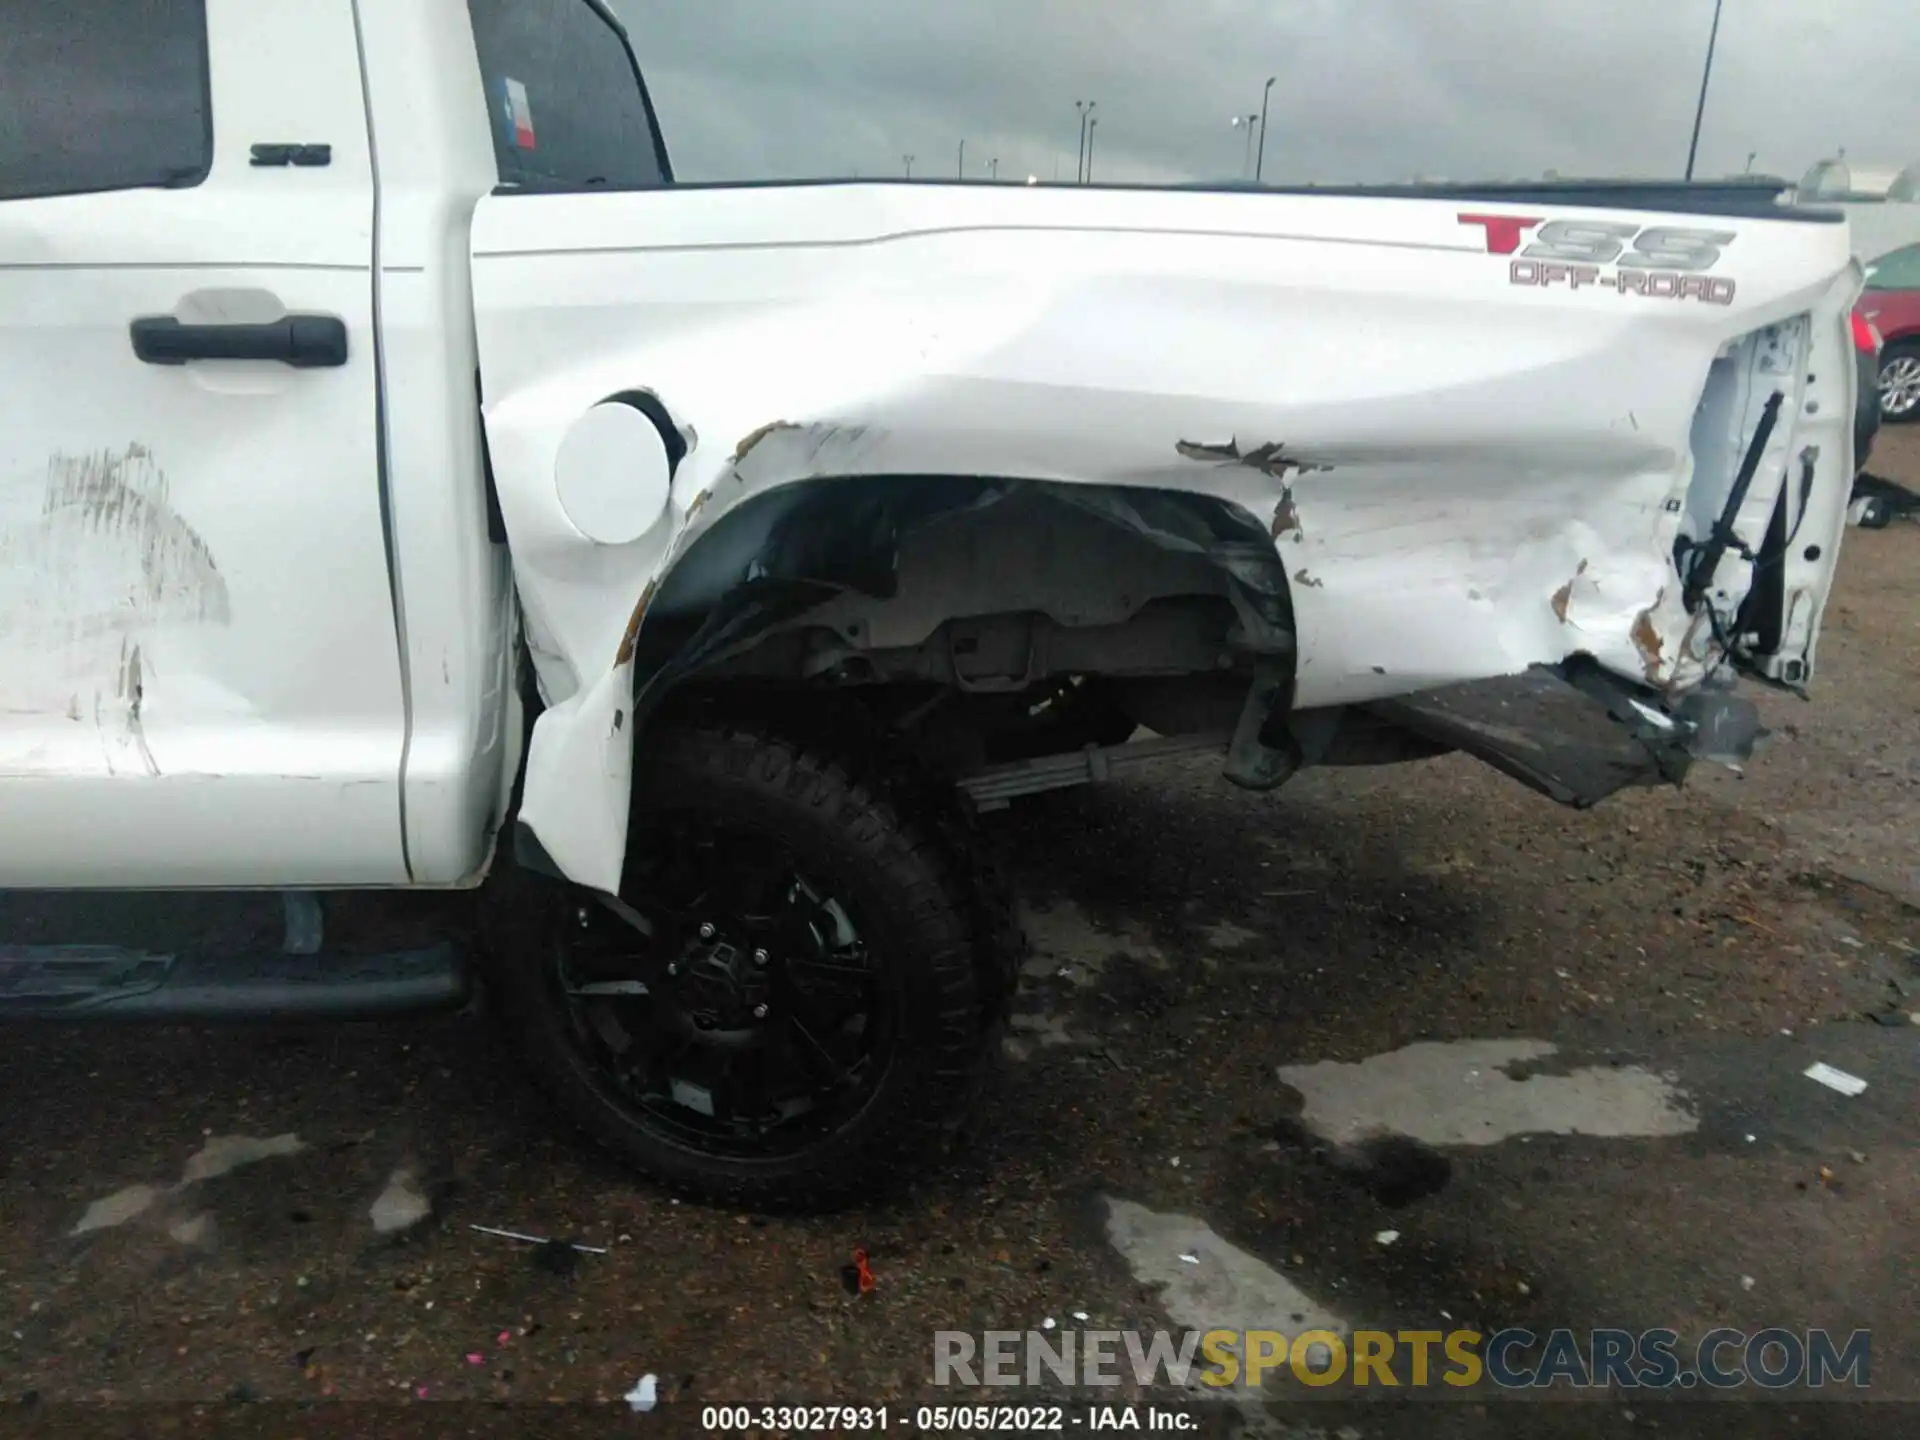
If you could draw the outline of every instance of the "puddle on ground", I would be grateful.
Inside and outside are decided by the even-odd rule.
[[[295,1134],[287,1133],[265,1139],[238,1135],[212,1137],[188,1160],[179,1183],[183,1186],[222,1176],[242,1167],[271,1158],[285,1157],[300,1153],[305,1147]]]
[[[1020,920],[1032,948],[1022,973],[1031,978],[1061,977],[1084,989],[1098,985],[1101,971],[1117,954],[1130,956],[1154,968],[1166,968],[1169,960],[1143,929],[1131,926],[1109,929],[1096,924],[1085,912],[1069,901],[1061,900],[1044,909],[1022,906]]]
[[[1521,1039],[1418,1043],[1355,1063],[1327,1062],[1279,1067],[1278,1078],[1305,1097],[1300,1122],[1314,1134],[1337,1145],[1351,1145],[1383,1134],[1400,1135],[1435,1146],[1481,1146],[1526,1134],[1655,1137],[1695,1132],[1700,1122],[1671,1078],[1634,1065],[1579,1067],[1563,1075],[1512,1076],[1510,1067],[1552,1056],[1558,1047],[1544,1041]]]
[[[1176,1325],[1196,1332],[1270,1330],[1294,1337],[1310,1330],[1324,1330],[1343,1337],[1351,1332],[1351,1324],[1306,1293],[1277,1269],[1225,1240],[1203,1221],[1189,1215],[1156,1212],[1132,1201],[1108,1198],[1107,1236],[1139,1283],[1159,1288],[1161,1305]],[[1197,1370],[1207,1363],[1196,1356],[1195,1393],[1254,1403],[1262,1393],[1240,1384],[1210,1388],[1197,1384]]]
[[[212,1244],[215,1232],[213,1218],[205,1212],[175,1220],[167,1226],[167,1234],[178,1244],[191,1247],[206,1247]]]
[[[122,1189],[93,1202],[69,1234],[77,1236],[105,1229],[117,1228],[149,1210],[163,1192],[157,1186],[137,1184]]]
[[[1010,1033],[1003,1038],[1003,1049],[1008,1056],[1017,1061],[1027,1061],[1039,1049],[1084,1044],[1084,1040],[1068,1032],[1063,1017],[1042,1013],[1016,1013],[1009,1018]]]
[[[1229,921],[1220,921],[1207,925],[1202,932],[1207,947],[1216,950],[1239,950],[1263,938],[1262,934]]]

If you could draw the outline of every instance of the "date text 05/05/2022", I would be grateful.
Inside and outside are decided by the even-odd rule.
[[[1143,1404],[1039,1405],[958,1405],[903,1406],[813,1405],[712,1405],[701,1408],[701,1429],[711,1432],[769,1431],[793,1434],[808,1433],[837,1434],[893,1431],[959,1434],[1046,1433],[1128,1431],[1180,1433],[1198,1430],[1200,1417],[1191,1410]]]

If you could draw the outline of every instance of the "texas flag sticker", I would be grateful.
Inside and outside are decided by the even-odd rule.
[[[505,126],[517,148],[531,150],[536,148],[535,135],[526,88],[522,82],[506,77],[503,81],[504,93],[504,116]]]

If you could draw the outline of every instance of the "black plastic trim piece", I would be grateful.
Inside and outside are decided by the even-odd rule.
[[[488,539],[493,546],[506,545],[509,539],[499,499],[484,417],[484,390],[481,372],[475,369],[475,390],[476,400],[475,423],[477,427],[482,473]]]
[[[624,404],[644,414],[660,433],[668,456],[670,477],[676,473],[689,448],[686,439],[662,403],[653,393],[643,390],[628,390],[609,396],[602,402]]]
[[[1535,185],[1358,185],[1254,186],[1244,182],[1122,183],[1104,181],[1088,188],[1119,192],[1232,194],[1428,200],[1521,205],[1548,205],[1691,215],[1708,215],[1805,224],[1845,224],[1845,212],[1778,204],[1769,188],[1648,183]],[[670,180],[671,188],[682,190],[753,190],[891,186],[1045,189],[1067,188],[1071,182],[1038,181],[1032,188],[1009,181],[981,179],[878,177],[824,177],[817,178],[711,181]],[[642,193],[667,186],[611,187],[598,193]],[[553,193],[542,188],[498,188],[497,195]]]

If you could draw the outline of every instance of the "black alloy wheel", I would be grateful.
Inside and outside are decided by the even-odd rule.
[[[993,1052],[1018,930],[989,918],[1009,911],[944,826],[898,786],[796,741],[740,727],[665,728],[644,738],[625,879],[616,899],[525,876],[492,906],[491,947],[506,1014],[539,1081],[580,1126],[644,1174],[695,1198],[753,1209],[827,1210],[879,1196],[922,1169],[963,1117]]]

